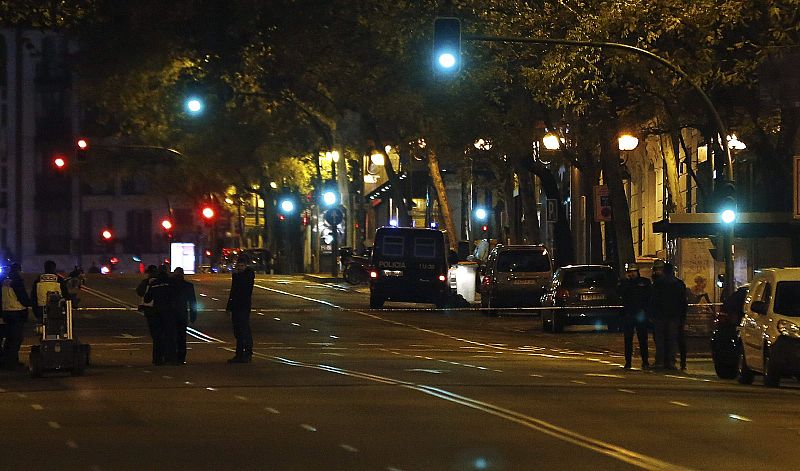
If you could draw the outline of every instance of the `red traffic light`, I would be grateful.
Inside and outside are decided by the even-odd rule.
[[[212,207],[208,206],[204,206],[201,211],[202,216],[206,219],[209,220],[215,217],[216,213],[214,209]]]
[[[483,232],[487,232],[488,230],[488,225],[483,225],[481,228],[481,229]]]
[[[108,241],[112,239],[113,238],[113,234],[112,233],[109,229],[106,229],[101,232],[101,236],[104,240]]]
[[[89,144],[87,140],[83,138],[79,138],[76,143],[78,148],[83,151],[87,150],[89,146]]]
[[[58,154],[54,157],[53,162],[54,166],[59,170],[65,168],[67,162],[65,157],[60,154]]]
[[[163,219],[161,222],[161,226],[164,230],[168,231],[172,229],[173,228],[173,224],[170,219]]]

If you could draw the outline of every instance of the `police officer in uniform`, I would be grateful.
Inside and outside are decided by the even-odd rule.
[[[625,356],[625,369],[630,369],[632,361],[634,329],[638,340],[639,348],[642,361],[642,369],[650,368],[648,352],[648,324],[647,311],[649,307],[652,291],[650,280],[640,276],[639,268],[636,263],[627,263],[626,268],[626,278],[619,283],[618,290],[623,306],[623,317]]]
[[[653,295],[651,299],[651,307],[657,331],[660,332],[660,344],[661,360],[663,360],[663,368],[670,370],[675,370],[675,352],[678,341],[678,335],[681,319],[685,318],[688,308],[686,296],[686,287],[683,281],[676,277],[674,273],[674,268],[672,264],[666,263],[663,268],[663,275],[657,278],[653,284]]]
[[[17,262],[11,265],[9,274],[3,278],[0,293],[2,297],[2,319],[6,328],[6,337],[0,357],[0,366],[5,369],[14,369],[23,365],[19,360],[19,350],[24,337],[24,325],[28,317],[28,309],[31,305],[30,299],[24,285],[21,275],[21,266]]]
[[[171,280],[166,266],[162,265],[158,270],[156,278],[150,283],[143,299],[147,303],[152,301],[154,310],[159,324],[160,331],[157,340],[163,353],[163,361],[154,364],[177,364],[176,333],[177,326],[175,302],[175,286],[173,280]]]
[[[196,296],[193,284],[184,278],[184,269],[178,266],[173,272],[173,280],[175,292],[176,310],[176,346],[177,364],[186,364],[187,344],[187,329],[189,320],[193,324],[197,318]]]
[[[56,273],[56,262],[49,260],[44,263],[44,273],[38,276],[32,285],[31,297],[34,314],[38,321],[42,322],[44,314],[44,310],[47,305],[47,297],[48,293],[55,292],[60,294],[62,299],[68,300],[70,297],[66,281]]]
[[[236,353],[234,357],[228,360],[228,363],[250,363],[252,358],[253,341],[250,325],[250,314],[255,276],[253,269],[248,266],[249,258],[245,255],[240,255],[234,269],[229,297],[225,310],[230,314],[236,343]]]
[[[142,302],[139,306],[138,310],[145,316],[152,342],[152,365],[158,365],[163,364],[164,358],[163,345],[161,341],[161,325],[152,300],[145,302],[144,298],[149,289],[150,285],[154,283],[158,273],[158,267],[155,265],[149,265],[145,272],[146,278],[141,281],[136,289],[137,295],[143,298]]]

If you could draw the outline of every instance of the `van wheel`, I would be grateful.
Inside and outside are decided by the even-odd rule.
[[[371,294],[370,297],[370,309],[379,309],[383,308],[385,301],[385,299],[376,295]]]
[[[779,370],[776,366],[769,353],[769,350],[765,348],[765,355],[764,362],[763,377],[764,385],[770,387],[779,387],[780,385],[781,375]]]
[[[754,379],[754,375],[753,371],[749,369],[747,365],[744,352],[742,351],[739,356],[738,375],[738,383],[748,385],[753,383]]]

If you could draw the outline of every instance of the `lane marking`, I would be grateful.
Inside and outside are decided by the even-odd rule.
[[[379,383],[406,388],[492,415],[510,421],[568,443],[599,453],[640,468],[654,471],[667,470],[685,470],[689,469],[600,440],[573,431],[556,425],[549,422],[492,404],[456,394],[440,388],[403,381],[360,371],[348,370],[327,365],[316,365],[279,357],[273,357],[254,352],[254,357],[297,367],[319,370]],[[219,347],[228,350],[232,350],[225,347]]]
[[[248,398],[244,396],[239,395],[235,395],[234,398],[235,398],[242,401],[248,401]]]
[[[317,430],[316,428],[311,425],[307,424],[302,424],[299,426],[306,430],[312,432],[316,432]]]
[[[343,443],[339,445],[341,448],[349,452],[353,453],[357,453],[359,450],[352,446]]]
[[[78,446],[76,442],[72,440],[68,440],[67,442],[66,440],[66,446],[72,449],[78,449]]]
[[[636,394],[636,392],[632,390],[626,389],[617,389],[617,391],[629,394]]]
[[[669,401],[669,404],[675,405],[681,407],[689,407],[689,404],[683,402],[677,401]]]
[[[729,418],[739,421],[747,422],[751,422],[753,421],[749,418],[735,414],[729,414]]]
[[[609,374],[588,373],[584,375],[586,376],[595,377],[612,378],[619,379],[624,379],[625,377],[620,375],[610,374]]]
[[[7,390],[3,388],[0,388],[0,393],[4,393],[8,391]]]
[[[164,379],[170,380],[168,379],[173,379],[173,377],[172,376],[164,375],[161,377]]]
[[[187,333],[192,336],[208,343],[225,343],[225,341],[216,338],[204,333],[197,330],[192,327],[187,327]]]
[[[61,426],[58,422],[52,421],[48,422],[48,424],[49,427],[55,429],[60,429],[61,427]]]
[[[428,369],[420,368],[415,368],[411,369],[406,369],[406,371],[411,372],[421,372],[435,374],[440,374],[444,372],[447,372],[447,370]]]
[[[31,404],[32,409],[39,411],[43,410],[44,408],[42,405],[38,404]]]
[[[280,413],[277,409],[270,407],[265,407],[264,410],[273,414],[280,414]]]
[[[206,387],[205,389],[209,391],[217,391],[217,389],[213,387]]]
[[[578,380],[571,380],[570,382],[577,384],[579,384],[583,385],[588,384],[584,381]]]
[[[28,397],[27,394],[21,393],[17,393],[17,396],[20,398],[26,398]]]
[[[543,375],[539,374],[530,374],[531,377],[534,377],[543,378]]]

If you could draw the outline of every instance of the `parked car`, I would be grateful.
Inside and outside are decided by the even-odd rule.
[[[736,290],[723,304],[720,310],[715,317],[710,342],[715,371],[718,377],[725,379],[732,379],[737,377],[739,356],[741,352],[741,340],[738,329],[740,322],[744,315],[743,309],[749,290],[749,285],[743,285]]]
[[[800,377],[800,268],[761,269],[752,280],[750,292],[745,302],[744,315],[739,328],[742,344],[738,368],[738,381],[743,384],[752,384],[755,374],[762,374],[765,385],[777,387],[783,377],[790,376]]]
[[[377,309],[382,308],[386,300],[431,303],[439,307],[446,306],[450,298],[450,288],[448,278],[448,254],[444,236],[441,231],[431,229],[413,228],[382,227],[377,230],[370,266],[370,308]]]
[[[558,268],[555,272],[541,300],[542,307],[568,308],[543,311],[541,318],[543,330],[549,330],[554,333],[563,331],[564,326],[568,325],[605,323],[610,330],[619,330],[623,318],[617,290],[618,277],[616,271],[611,267],[603,265],[572,265]]]
[[[242,249],[240,252],[241,255],[246,255],[248,258],[248,266],[252,268],[257,273],[262,273],[269,274],[272,267],[272,253],[267,249],[255,249]]]
[[[553,273],[552,261],[546,248],[542,245],[498,245],[491,251],[483,268],[483,273],[480,286],[481,304],[486,314],[493,315],[498,312],[491,308],[507,307],[528,307],[540,305],[545,285],[547,285]]]

